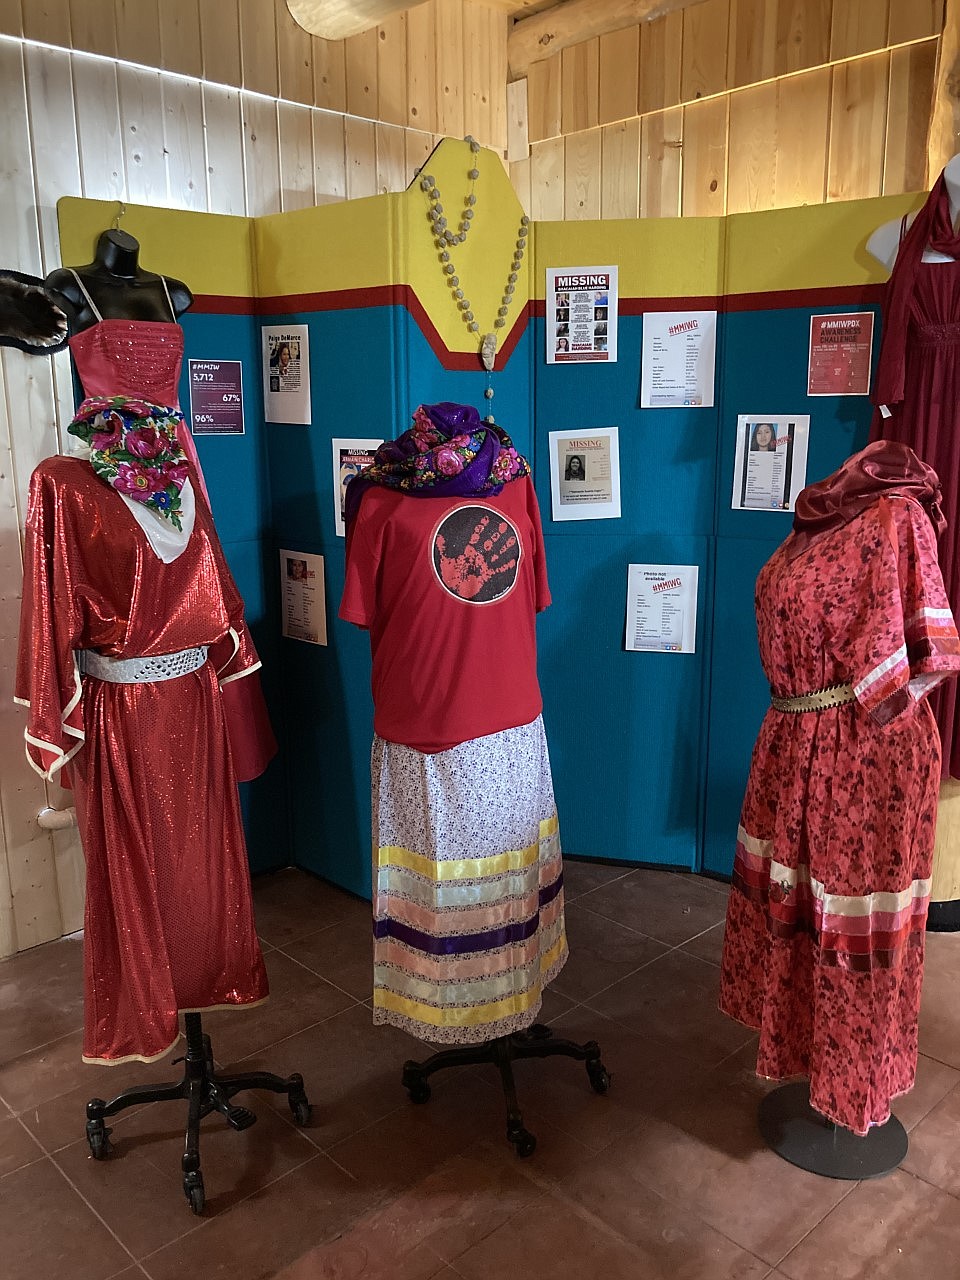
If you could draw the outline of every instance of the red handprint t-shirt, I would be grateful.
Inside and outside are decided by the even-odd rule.
[[[348,537],[345,586],[338,616],[370,630],[373,667],[374,729],[380,737],[432,754],[463,742],[534,721],[543,708],[536,670],[535,615],[550,603],[538,506],[531,479],[525,477],[507,484],[496,497],[438,498],[412,497],[386,488],[369,488]]]

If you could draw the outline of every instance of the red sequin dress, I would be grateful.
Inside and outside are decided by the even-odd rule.
[[[806,550],[791,557],[792,535],[761,570],[755,591],[761,661],[774,694],[785,698],[845,683],[853,686],[855,701],[820,712],[767,711],[755,748],[741,818],[723,951],[720,1006],[725,1013],[760,1031],[757,1073],[772,1079],[809,1075],[813,1108],[858,1135],[889,1118],[891,1100],[913,1087],[917,1056],[917,1030],[939,781],[939,744],[935,721],[925,696],[935,684],[960,670],[960,646],[938,568],[934,530],[922,506],[908,498],[882,498],[844,526],[817,536]]]
[[[207,503],[197,500],[194,528],[180,554],[168,564],[159,558],[123,499],[81,459],[57,456],[42,462],[31,477],[16,695],[29,706],[27,753],[32,764],[49,778],[69,770],[86,864],[84,1060],[96,1062],[149,1061],[164,1054],[179,1038],[178,1012],[252,1004],[267,997],[267,980],[254,925],[245,844],[221,690],[248,684],[259,663],[244,621],[242,602],[224,559]],[[104,320],[70,340],[86,394],[132,394],[174,405],[183,339],[179,326],[160,322]],[[93,650],[115,659],[173,654],[201,645],[209,647],[208,661],[188,675],[139,683],[114,683],[79,674],[77,650]]]

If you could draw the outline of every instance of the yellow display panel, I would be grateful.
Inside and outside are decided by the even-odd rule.
[[[183,281],[195,295],[255,297],[253,222],[251,218],[177,210],[63,196],[57,203],[61,256],[64,265],[79,266],[91,262],[99,235],[113,225],[121,209],[120,227],[141,242],[140,266]]]

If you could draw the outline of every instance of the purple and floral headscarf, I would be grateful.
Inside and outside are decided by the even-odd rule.
[[[530,474],[529,463],[514,447],[508,434],[494,423],[481,421],[477,410],[471,406],[444,402],[418,407],[413,416],[413,426],[395,440],[385,442],[378,449],[371,465],[348,483],[345,497],[346,521],[349,526],[356,515],[364,492],[373,484],[397,490],[414,497],[459,497],[498,494],[506,483]]]
[[[68,429],[70,433],[85,441],[90,449],[90,461],[96,474],[120,493],[149,507],[180,531],[181,492],[188,476],[187,458],[177,435],[177,426],[184,418],[178,410],[123,396],[91,397],[83,401]]]

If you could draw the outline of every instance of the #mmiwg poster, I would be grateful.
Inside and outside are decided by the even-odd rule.
[[[306,325],[291,325],[262,326],[262,370],[264,393],[264,420],[271,423],[311,424],[311,404],[308,329]]]
[[[337,536],[343,537],[345,533],[345,504],[346,490],[350,481],[372,464],[376,450],[383,441],[379,439],[358,439],[334,438],[332,442],[333,468],[333,485],[335,516]]]
[[[732,503],[733,509],[768,511],[793,511],[798,495],[805,485],[810,415],[740,415],[738,419]]]
[[[816,315],[811,315],[808,360],[808,396],[866,396],[869,390],[874,329],[874,316],[872,312],[851,312]]]
[[[698,565],[630,564],[628,570],[625,646],[627,651],[674,653],[695,653],[696,640]]]
[[[618,429],[613,427],[577,431],[549,432],[552,507],[552,518],[556,521],[619,518],[621,512]]]
[[[598,267],[548,268],[546,274],[546,358],[548,363],[617,362],[618,269],[615,265]]]
[[[280,549],[280,564],[282,615],[282,636],[320,645],[327,645],[325,602],[324,561],[322,556],[294,550]]]
[[[717,319],[717,311],[690,311],[686,312],[645,312],[643,317],[640,408],[675,407],[710,407],[714,405]]]

